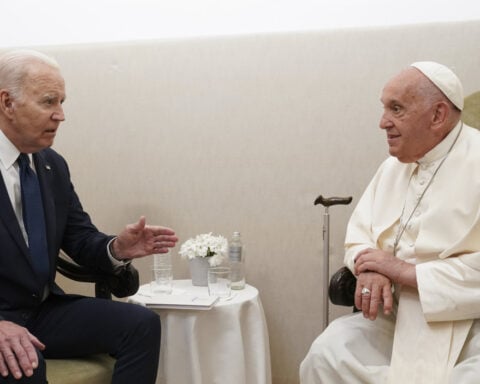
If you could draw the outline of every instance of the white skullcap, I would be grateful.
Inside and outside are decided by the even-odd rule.
[[[464,102],[463,88],[460,81],[453,71],[441,64],[434,62],[425,61],[421,62],[416,62],[410,65],[419,70],[440,89],[445,96],[460,110],[463,110]]]

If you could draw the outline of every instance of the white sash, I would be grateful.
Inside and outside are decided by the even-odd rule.
[[[435,322],[427,323],[424,318],[417,290],[410,287],[402,287],[398,308],[391,362],[389,373],[388,384],[447,384],[453,368],[457,360],[472,324],[473,320]]]

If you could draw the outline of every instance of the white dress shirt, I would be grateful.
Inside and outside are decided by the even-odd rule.
[[[26,242],[28,245],[28,237],[25,228],[23,217],[21,197],[20,180],[19,167],[17,163],[17,160],[20,154],[19,150],[14,146],[0,129],[0,170],[13,208]],[[30,160],[31,162],[31,155],[29,155]]]

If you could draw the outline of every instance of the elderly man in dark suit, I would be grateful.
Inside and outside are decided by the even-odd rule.
[[[116,237],[99,232],[82,206],[71,182],[68,166],[64,159],[51,148],[60,124],[65,118],[62,106],[66,96],[64,80],[54,59],[34,51],[14,51],[0,55],[0,333],[0,383],[46,383],[44,357],[60,358],[106,352],[117,358],[112,383],[138,383],[147,384],[155,382],[160,347],[160,322],[158,316],[142,307],[124,303],[66,294],[55,284],[55,259],[61,249],[80,264],[100,270],[114,272],[123,268],[132,259],[155,253],[167,252],[178,240],[170,228],[147,225],[143,216],[137,223],[129,225]]]

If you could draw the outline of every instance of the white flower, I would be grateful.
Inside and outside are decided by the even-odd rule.
[[[210,233],[198,235],[194,238],[188,240],[182,244],[179,252],[183,259],[193,259],[196,257],[208,257],[208,259],[210,266],[216,266],[222,263],[226,256],[228,251],[228,240],[222,236],[215,236]]]

